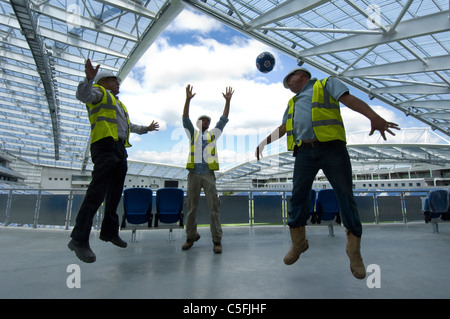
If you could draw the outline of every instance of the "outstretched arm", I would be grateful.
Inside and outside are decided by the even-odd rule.
[[[183,117],[187,118],[188,116],[189,118],[189,113],[190,101],[195,95],[195,93],[192,93],[193,88],[192,86],[188,84],[186,88],[186,98],[183,113]]]
[[[226,93],[222,93],[225,99],[225,105],[223,113],[224,116],[228,118],[230,106],[230,102],[234,91],[231,86],[226,88]]]
[[[268,136],[262,141],[260,143],[256,149],[255,155],[258,161],[260,159],[260,155],[262,158],[262,152],[265,146],[277,140],[285,135],[286,131],[286,125],[283,123],[278,127]]]
[[[384,140],[386,140],[385,131],[394,136],[396,135],[390,129],[395,129],[400,130],[397,123],[388,122],[381,117],[375,112],[365,102],[354,96],[348,93],[344,93],[338,100],[351,109],[367,117],[371,122],[371,130],[369,136],[373,134],[375,130],[379,131]]]
[[[159,126],[158,122],[152,121],[153,122],[149,125],[148,126],[144,125],[139,125],[131,123],[130,124],[130,132],[135,133],[140,135],[145,134],[151,131],[157,131],[159,130]]]

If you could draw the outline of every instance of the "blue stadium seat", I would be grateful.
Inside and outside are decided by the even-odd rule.
[[[123,195],[123,200],[124,212],[122,220],[121,228],[126,228],[127,223],[134,225],[132,228],[133,229],[132,236],[132,241],[135,241],[136,231],[137,228],[136,225],[141,225],[147,223],[147,227],[152,227],[152,221],[153,217],[152,212],[152,204],[153,190],[146,188],[130,188],[124,190]]]
[[[329,229],[329,236],[334,238],[333,224],[340,224],[339,204],[337,198],[333,189],[323,189],[318,191],[317,195],[316,206],[317,223],[320,224],[324,223],[328,225]]]
[[[172,230],[175,223],[179,223],[179,227],[184,228],[183,219],[184,215],[183,213],[184,191],[179,188],[172,188],[168,187],[166,188],[158,189],[156,192],[156,206],[155,223],[155,227],[159,227],[159,222],[166,224],[172,224],[169,228],[169,241],[171,240]]]
[[[443,189],[439,190],[434,190],[430,191],[428,195],[425,199],[423,203],[423,209],[422,209],[426,223],[431,222],[433,226],[433,232],[438,233],[438,223],[442,220],[446,220],[448,217],[450,207],[449,206],[449,197],[450,195],[448,191]]]

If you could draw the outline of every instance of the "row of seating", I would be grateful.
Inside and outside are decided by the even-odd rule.
[[[135,238],[136,225],[147,224],[147,227],[159,227],[159,222],[170,225],[170,233],[175,223],[184,228],[183,221],[183,212],[184,190],[177,188],[164,188],[156,190],[156,212],[153,224],[152,204],[153,198],[153,190],[146,188],[129,188],[124,191],[123,197],[124,213],[121,228],[125,230],[127,222],[133,225],[133,233],[132,237]],[[333,189],[324,189],[319,191],[311,190],[310,199],[310,211],[311,223],[316,224],[324,224],[328,225],[329,231],[329,236],[334,236],[333,225],[341,224],[338,200]],[[433,232],[438,233],[438,222],[450,219],[450,193],[446,190],[431,190],[423,202],[423,211],[426,223],[433,222]]]
[[[438,226],[438,222],[450,220],[450,192],[443,189],[433,190],[429,192],[428,196],[424,199],[422,212],[423,210],[425,221],[426,223],[431,222],[433,226],[433,232],[438,233],[439,231]]]
[[[164,188],[156,190],[156,201],[155,206],[156,210],[154,222],[153,221],[152,205],[153,199],[153,191],[148,188],[129,188],[124,190],[123,199],[124,212],[121,225],[121,229],[127,229],[127,223],[131,224],[132,231],[132,241],[135,241],[136,235],[136,231],[139,225],[147,224],[147,228],[153,227],[159,227],[159,223],[163,223],[169,225],[169,240],[174,226],[184,227],[183,220],[183,213],[184,191],[178,188]]]
[[[333,189],[325,189],[317,192],[317,199],[315,190],[311,190],[311,204],[310,208],[311,220],[312,224],[319,224],[323,221],[328,224],[329,230],[329,235],[333,237],[333,222],[340,224],[339,204]],[[432,223],[434,233],[439,233],[438,223],[444,221],[450,220],[450,191],[443,189],[439,189],[435,190],[431,190],[423,201],[423,205],[422,210],[424,214],[425,223]]]
[[[183,222],[183,212],[184,190],[177,188],[164,188],[156,190],[156,212],[154,221],[152,212],[153,190],[146,188],[130,188],[124,190],[123,197],[124,214],[122,220],[121,229],[126,229],[129,223],[133,231],[132,236],[132,241],[135,241],[135,232],[139,225],[147,224],[147,228],[155,227],[159,227],[159,222],[170,225],[170,231],[177,222],[180,227],[184,227]],[[317,192],[317,199],[315,190],[311,190],[311,222],[315,224],[327,224],[329,228],[329,235],[334,237],[333,224],[340,224],[339,204],[333,189],[325,189]]]

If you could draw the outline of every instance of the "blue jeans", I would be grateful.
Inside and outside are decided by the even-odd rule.
[[[326,143],[321,143],[314,147],[309,144],[302,144],[298,150],[294,166],[293,183],[293,189],[290,204],[290,219],[287,224],[291,227],[305,226],[309,215],[309,196],[315,176],[321,168],[333,188],[339,202],[341,218],[343,225],[353,234],[358,237],[361,237],[362,231],[362,227],[352,189],[352,170],[349,155],[345,143],[340,141],[334,141]]]

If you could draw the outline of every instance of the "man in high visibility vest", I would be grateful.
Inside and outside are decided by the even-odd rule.
[[[119,226],[119,220],[116,210],[122,195],[124,181],[127,171],[127,154],[126,147],[130,147],[129,138],[130,132],[141,134],[158,130],[159,124],[153,121],[149,126],[134,125],[130,121],[126,107],[118,98],[120,83],[120,78],[111,72],[106,70],[99,71],[100,64],[94,68],[88,58],[85,67],[86,78],[79,84],[76,94],[77,99],[85,103],[88,113],[91,126],[90,145],[90,152],[94,167],[92,174],[92,180],[89,186],[77,216],[75,225],[71,234],[72,239],[68,245],[69,249],[75,252],[78,258],[84,262],[91,263],[95,261],[96,257],[89,244],[89,237],[94,217],[101,204],[105,200],[105,209],[99,238],[104,241],[108,241],[119,247],[126,247],[127,243],[118,236]]]
[[[219,170],[219,164],[217,152],[216,141],[221,134],[228,120],[230,105],[230,101],[234,92],[231,87],[226,87],[226,93],[222,93],[225,99],[225,106],[221,117],[214,129],[209,130],[211,118],[205,115],[200,116],[197,121],[198,130],[195,130],[189,117],[190,100],[196,95],[192,92],[193,87],[189,84],[186,88],[186,99],[183,112],[183,125],[190,141],[189,154],[186,167],[189,171],[188,178],[187,194],[186,241],[182,246],[183,251],[193,247],[194,242],[199,240],[200,236],[197,231],[197,224],[196,220],[201,190],[203,188],[210,213],[210,227],[213,243],[213,249],[214,253],[222,253],[222,247],[221,243],[222,235],[222,230],[220,222],[219,208],[220,202],[217,192],[216,185],[216,179],[214,171]]]
[[[352,189],[352,172],[350,159],[346,146],[345,130],[339,107],[339,102],[367,117],[371,123],[370,136],[377,129],[386,141],[385,131],[395,135],[390,129],[399,129],[397,124],[386,121],[371,109],[365,102],[350,94],[348,88],[338,79],[331,77],[322,80],[312,79],[310,71],[302,67],[297,67],[290,71],[283,80],[284,86],[296,94],[289,102],[284,115],[282,123],[274,132],[261,142],[257,148],[256,155],[258,159],[265,145],[270,143],[287,134],[288,149],[294,151],[295,161],[294,167],[292,196],[290,203],[290,218],[288,222],[292,243],[291,247],[284,259],[285,264],[289,265],[295,263],[299,258],[301,253],[305,252],[309,247],[306,238],[305,226],[309,213],[309,197],[313,181],[318,171],[322,169],[333,188],[339,201],[341,218],[346,229],[347,239],[346,252],[350,260],[350,268],[353,275],[359,279],[365,278],[366,274],[365,268],[360,251],[362,228]]]

